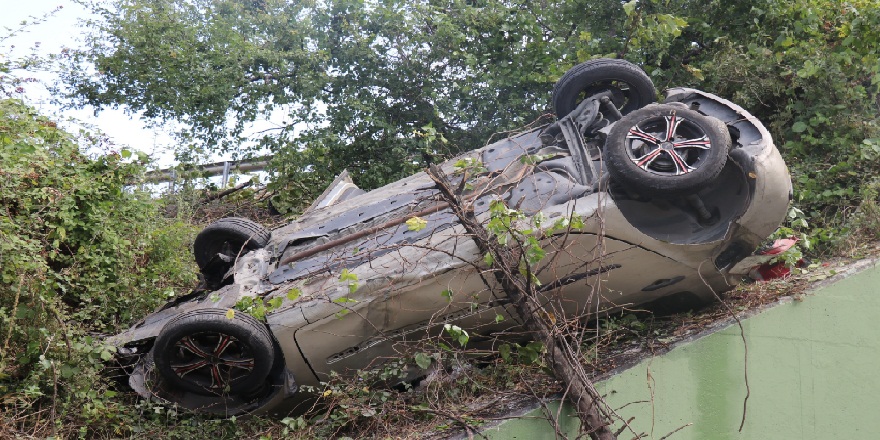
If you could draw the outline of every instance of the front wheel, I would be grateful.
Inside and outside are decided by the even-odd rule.
[[[266,246],[270,239],[270,232],[260,224],[244,218],[230,217],[217,220],[202,230],[197,236],[194,242],[193,249],[195,259],[200,269],[204,269],[214,259],[219,255],[225,260],[233,261],[240,255],[252,250],[259,249]]]
[[[551,101],[555,112],[558,118],[564,117],[576,108],[581,101],[599,93],[608,92],[612,101],[621,113],[625,115],[633,111],[656,101],[656,90],[651,80],[640,67],[624,60],[603,58],[587,61],[577,65],[570,69],[558,80],[553,89]]]
[[[214,290],[223,285],[227,272],[235,263],[238,258],[250,251],[265,247],[269,242],[271,235],[266,228],[250,220],[242,218],[230,217],[220,219],[211,224],[198,234],[193,245],[193,251],[195,259],[204,278],[204,286],[210,290]]]
[[[611,178],[641,194],[667,198],[696,193],[715,179],[724,167],[732,143],[730,135],[725,124],[719,120],[680,106],[663,104],[656,104],[634,111],[617,122],[609,132],[603,151],[604,158]]]

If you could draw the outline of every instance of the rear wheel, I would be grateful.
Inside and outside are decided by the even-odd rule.
[[[153,356],[157,371],[167,385],[203,395],[252,395],[263,389],[275,360],[275,351],[271,335],[263,323],[242,312],[235,312],[230,319],[227,309],[201,309],[184,313],[166,324],[157,338],[153,348]]]
[[[680,106],[663,104],[649,106],[635,111],[618,121],[610,131],[603,150],[605,160],[611,177],[627,187],[641,194],[663,197],[672,197],[696,193],[714,180],[725,165],[731,145],[731,138],[725,124],[719,120]]]

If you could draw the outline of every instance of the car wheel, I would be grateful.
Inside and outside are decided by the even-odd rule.
[[[603,58],[584,62],[571,68],[558,80],[553,89],[551,102],[557,117],[562,118],[574,110],[581,101],[587,97],[598,93],[611,92],[611,98],[620,111],[624,115],[656,101],[656,90],[651,80],[640,67],[624,60]]]
[[[656,104],[634,111],[617,122],[610,131],[603,150],[604,158],[611,178],[638,193],[651,196],[672,197],[695,193],[717,177],[726,163],[731,144],[731,138],[725,124],[719,120],[680,106],[663,104]]]
[[[230,318],[226,309],[201,309],[184,313],[166,324],[156,339],[153,349],[153,357],[157,371],[165,384],[203,395],[221,395],[225,394],[250,395],[262,389],[267,380],[275,359],[275,351],[270,333],[264,324],[244,313],[236,311]]]
[[[236,257],[248,251],[262,248],[268,244],[270,237],[270,232],[262,226],[248,219],[232,217],[217,220],[208,226],[197,235],[193,245],[194,257],[200,269],[204,269],[213,258],[219,254],[224,256],[231,261]]]

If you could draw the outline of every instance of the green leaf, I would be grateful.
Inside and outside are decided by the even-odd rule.
[[[447,289],[442,291],[441,294],[445,299],[446,297],[447,302],[451,302],[454,294],[455,293],[451,290]]]
[[[268,308],[269,311],[277,309],[282,305],[283,299],[282,297],[274,297],[267,302]]]
[[[407,226],[409,231],[419,231],[424,229],[427,225],[427,221],[419,217],[414,216],[406,221]]]
[[[69,378],[74,376],[75,375],[80,373],[80,368],[66,364],[61,366],[61,374],[63,378]]]
[[[795,123],[794,123],[792,127],[792,131],[796,133],[800,133],[805,131],[808,127],[804,122],[799,121]]]
[[[520,347],[518,351],[521,362],[528,364],[533,364],[537,362],[540,358],[541,354],[543,351],[543,344],[534,341],[527,344],[526,346]]]
[[[416,354],[414,358],[417,365],[422,369],[426,369],[430,367],[433,358],[428,355],[421,352]]]
[[[359,286],[357,282],[358,278],[357,274],[349,272],[348,269],[343,269],[340,275],[339,280],[342,282],[348,282],[348,289],[350,294],[355,293]]]
[[[345,282],[345,281],[354,282],[358,281],[358,277],[357,274],[349,272],[349,270],[347,269],[343,269],[339,277],[339,280]]]
[[[294,301],[298,299],[301,295],[301,290],[297,288],[291,288],[286,295],[286,298],[291,301]]]
[[[509,344],[503,344],[499,346],[499,353],[502,359],[506,361],[510,360],[511,349],[511,345]]]
[[[445,324],[444,329],[452,338],[458,342],[460,346],[464,347],[469,340],[469,334],[464,330],[457,325],[449,324]]]
[[[552,158],[556,155],[550,154],[543,155],[537,154],[526,154],[520,157],[520,163],[527,165],[534,165]]]
[[[235,314],[235,310],[231,309],[228,309],[225,315],[226,319],[232,320],[233,319],[234,319]]]

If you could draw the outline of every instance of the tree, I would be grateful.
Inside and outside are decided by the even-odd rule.
[[[348,0],[287,2],[280,0],[116,0],[107,8],[94,5],[104,21],[91,23],[88,49],[72,54],[65,78],[75,104],[127,107],[148,117],[181,121],[191,127],[184,135],[203,149],[267,148],[276,154],[274,190],[286,188],[287,208],[305,204],[337,173],[347,166],[358,184],[371,189],[421,168],[432,155],[446,156],[482,145],[488,137],[538,118],[546,108],[553,82],[573,64],[598,56],[622,57],[643,66],[661,90],[671,86],[698,86],[732,99],[769,124],[773,134],[799,176],[795,196],[809,218],[824,229],[842,227],[844,208],[860,202],[863,182],[878,171],[874,158],[880,156],[877,110],[880,1],[821,0],[724,2],[716,0],[564,1],[551,5],[507,0],[386,1]],[[270,114],[286,120],[281,126],[247,140],[245,126]],[[451,142],[443,151],[427,151],[415,133],[427,126]],[[80,69],[91,64],[96,72]]]
[[[275,168],[291,184],[294,198],[304,203],[341,169],[348,167],[361,187],[372,188],[401,177],[424,165],[422,145],[416,133],[428,125],[449,141],[450,150],[423,153],[445,156],[482,145],[492,133],[517,127],[539,116],[545,108],[554,79],[577,61],[575,43],[581,36],[581,25],[573,26],[562,20],[579,8],[576,1],[545,9],[531,2],[469,1],[374,2],[357,0],[291,3],[284,1],[241,2],[230,0],[124,0],[106,9],[94,5],[105,21],[92,23],[88,50],[73,54],[65,78],[76,102],[98,106],[125,106],[150,118],[181,120],[192,128],[185,134],[205,148],[233,149],[243,144],[246,125],[255,120],[283,113],[287,123],[256,138],[256,145],[276,153]],[[611,18],[621,5],[608,0],[590,7]],[[84,62],[92,64],[97,73],[80,69]],[[602,26],[623,25],[620,18]]]
[[[24,85],[28,83],[39,82],[36,78],[28,76],[34,72],[46,68],[49,64],[48,59],[39,55],[34,49],[30,54],[23,56],[14,54],[14,46],[9,43],[16,37],[25,33],[46,22],[63,7],[60,6],[39,16],[31,16],[20,22],[16,28],[3,27],[0,31],[0,98],[23,97],[26,91]],[[40,46],[37,42],[35,47]]]

